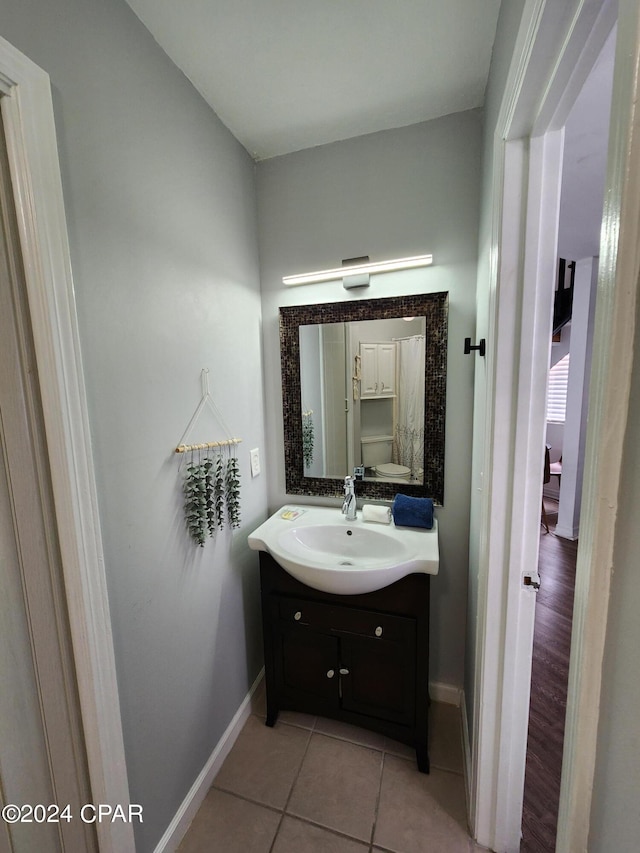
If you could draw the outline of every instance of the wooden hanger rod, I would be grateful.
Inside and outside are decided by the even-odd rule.
[[[180,444],[175,450],[176,453],[183,453],[198,450],[202,450],[225,446],[234,445],[241,443],[242,439],[236,438],[231,438],[231,439],[212,442],[208,442],[196,444]]]

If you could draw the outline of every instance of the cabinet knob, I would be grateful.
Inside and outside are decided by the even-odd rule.
[[[331,679],[332,678],[334,677],[335,673],[336,672],[332,669],[331,669],[327,671],[327,678]]]
[[[381,637],[383,633],[383,628],[380,626],[379,626],[375,628],[375,636],[377,637]]]
[[[294,620],[298,621],[301,619],[302,615],[301,611],[296,611],[294,615]]]
[[[341,676],[342,675],[347,675],[349,674],[349,670],[346,668],[340,668],[339,672]]]

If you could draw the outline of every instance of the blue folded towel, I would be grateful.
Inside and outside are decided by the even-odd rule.
[[[397,494],[394,499],[392,507],[392,512],[394,523],[398,526],[420,527],[430,529],[433,527],[433,501],[429,498],[418,498]]]

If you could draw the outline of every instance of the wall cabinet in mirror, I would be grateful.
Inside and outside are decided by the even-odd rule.
[[[396,383],[396,345],[394,341],[384,343],[360,343],[360,350],[361,365],[360,394],[362,399],[382,397],[391,397],[395,395]]]
[[[444,502],[444,458],[448,307],[448,293],[442,292],[395,297],[280,308],[280,326],[286,489],[289,494],[341,496],[343,479],[357,466],[365,467],[365,480],[358,483],[357,496],[368,499],[392,499],[396,493],[431,497],[438,505]]]

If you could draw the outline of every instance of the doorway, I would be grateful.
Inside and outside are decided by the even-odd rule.
[[[543,507],[547,507],[540,530],[538,569],[541,587],[537,595],[533,643],[532,671],[523,814],[523,850],[532,853],[554,849],[559,801],[569,668],[574,592],[588,406],[599,247],[606,171],[616,32],[614,27],[569,113],[564,128],[562,179],[558,236],[558,276],[556,280],[555,305],[566,303],[565,258],[572,258],[570,276],[573,306],[570,312],[554,309],[554,332],[551,348],[550,374],[571,357],[566,379],[557,383],[554,395],[548,398],[545,440],[550,460],[564,459],[563,468],[551,467],[557,473],[544,476]]]
[[[63,687],[73,685],[80,708],[82,737],[93,803],[128,804],[129,798],[106,584],[97,509],[97,497],[91,456],[84,387],[50,85],[48,75],[0,36],[0,105],[7,151],[7,168],[11,197],[6,209],[20,211],[16,220],[23,287],[14,289],[11,299],[11,323],[24,323],[17,331],[22,365],[29,364],[32,371],[20,374],[29,401],[27,427],[15,430],[21,440],[7,456],[6,474],[10,476],[14,458],[34,468],[43,513],[48,513],[51,500],[55,505],[55,514],[45,519],[46,570],[59,558],[65,582],[54,570],[48,576],[58,582],[54,624],[62,644],[71,634],[74,667]],[[101,853],[132,851],[135,847],[131,823],[100,823],[94,827]],[[43,693],[39,697],[44,713],[73,713],[73,701],[63,708],[47,707]],[[14,493],[19,486],[28,492],[29,478],[21,476],[20,466],[10,485]],[[42,609],[50,599],[36,586],[33,599]],[[45,667],[37,672],[40,686],[56,674]],[[48,624],[30,612],[30,631]],[[23,525],[31,518],[15,512],[11,521],[17,536],[16,519]],[[4,423],[5,442],[0,461],[4,467],[8,431]],[[0,841],[6,846],[9,842],[3,827]],[[27,357],[26,341],[34,347]],[[82,763],[82,751],[72,759]]]
[[[78,819],[57,820],[56,804],[70,805],[70,814],[78,816],[82,805],[91,801],[89,781],[57,539],[55,535],[54,512],[33,347],[26,304],[22,266],[3,127],[0,120],[0,364],[0,524],[1,530],[0,622],[2,629],[0,716],[0,789],[6,805],[37,804],[50,807],[46,814],[52,821],[41,820],[44,815],[24,815],[25,821],[3,822],[10,850],[40,850],[50,853],[64,849],[97,850],[94,827]]]
[[[551,331],[552,293],[537,286],[540,281],[555,281],[564,124],[570,105],[587,75],[615,23],[615,4],[578,2],[569,9],[531,1],[525,7],[497,125],[494,151],[493,218],[496,300],[489,313],[491,350],[487,368],[492,406],[488,422],[484,466],[490,477],[482,509],[487,527],[482,544],[476,657],[478,689],[474,696],[474,723],[477,727],[473,759],[471,802],[477,841],[500,852],[519,850],[527,731],[541,499],[545,424],[544,408],[533,402],[544,399]],[[623,318],[623,304],[634,304],[630,290],[615,287],[621,271],[616,229],[621,226],[621,198],[628,192],[624,179],[632,130],[630,107],[635,89],[632,65],[636,50],[627,45],[625,76],[618,76],[615,130],[607,182],[609,190],[601,244],[600,303],[592,386],[594,416],[590,422],[586,451],[584,525],[577,558],[580,594],[576,596],[577,629],[573,635],[566,735],[559,814],[558,850],[586,849],[597,715],[585,714],[589,696],[598,696],[600,677],[599,665],[606,628],[606,595],[606,567],[610,558],[624,420],[628,404],[629,344],[635,311]],[[606,467],[598,445],[604,435],[618,463]],[[626,9],[629,43],[636,31],[638,9]],[[505,364],[513,365],[511,382],[495,386]],[[614,317],[624,330],[624,339],[610,335]],[[624,381],[612,383],[614,363],[623,369]],[[571,13],[571,20],[553,20],[559,12]]]

